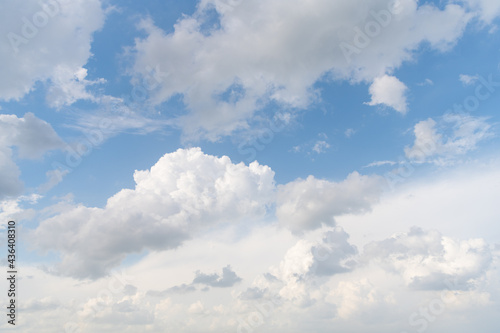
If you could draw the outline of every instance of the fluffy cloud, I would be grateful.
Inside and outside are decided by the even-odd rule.
[[[21,194],[23,189],[23,184],[19,178],[20,174],[19,169],[14,161],[15,157],[12,148],[17,147],[17,157],[24,159],[36,159],[41,157],[48,151],[63,148],[64,144],[63,142],[48,123],[36,117],[31,113],[26,113],[21,119],[15,115],[0,114],[0,199],[10,196],[16,196]]]
[[[378,176],[365,176],[353,171],[344,181],[337,183],[319,179],[311,176],[304,180],[300,179],[278,187],[278,192],[276,214],[281,224],[298,234],[305,230],[317,229],[323,225],[335,225],[334,217],[350,213],[361,213],[370,210],[372,204],[378,200],[382,190],[383,180]]]
[[[93,99],[92,95],[85,90],[87,86],[94,83],[85,79],[86,71],[83,67],[87,62],[91,54],[90,50],[93,33],[102,27],[104,20],[104,14],[99,0],[84,1],[58,0],[47,0],[43,1],[27,0],[20,7],[14,2],[7,1],[3,4],[0,16],[0,30],[5,38],[0,39],[0,58],[2,65],[0,72],[0,100],[18,100],[33,89],[35,83],[39,81],[47,83],[49,88],[48,103],[56,108],[66,104],[70,104],[78,99]]]
[[[406,85],[393,76],[384,75],[384,76],[376,78],[375,79],[369,89],[371,96],[372,100],[366,104],[371,105],[380,105],[380,104],[388,106],[403,114],[407,112],[408,108],[405,93],[406,95],[407,89]]]
[[[500,14],[500,2],[493,0],[461,0],[465,3],[472,8],[471,9],[475,11],[481,20],[487,24],[491,24],[493,20],[497,18]]]
[[[278,1],[233,1],[205,0],[200,2],[196,14],[182,18],[175,24],[173,33],[166,33],[150,20],[143,21],[140,26],[146,33],[146,38],[137,39],[135,47],[136,55],[134,69],[138,76],[148,76],[151,68],[159,68],[164,79],[152,98],[158,104],[180,93],[190,112],[175,120],[188,136],[204,136],[213,139],[248,125],[247,121],[260,108],[271,101],[290,108],[305,108],[319,97],[312,87],[314,83],[325,76],[357,82],[371,82],[378,78],[373,87],[378,87],[380,79],[413,57],[413,53],[424,41],[434,49],[443,50],[449,49],[461,35],[470,17],[462,7],[453,3],[440,9],[428,3],[420,5],[416,0],[403,0],[389,3],[385,0],[372,1],[368,4],[361,0],[345,2],[319,0],[284,2]],[[390,91],[398,93],[390,98],[379,89],[375,89],[373,103],[385,103],[401,112],[406,111],[406,103],[402,95],[404,85],[387,75]],[[207,30],[205,23],[211,16],[206,13],[211,9],[217,11],[220,28]],[[357,50],[347,57],[342,47],[347,45]],[[369,32],[370,38],[363,31],[375,25],[379,27],[376,34]],[[360,34],[364,34],[364,43],[360,42]]]
[[[215,273],[213,274],[206,274],[199,271],[196,272],[196,276],[193,281],[193,284],[202,284],[207,286],[225,288],[230,287],[237,283],[241,281],[241,278],[237,276],[235,272],[231,269],[230,265],[223,268],[223,272],[222,277]]]
[[[477,144],[482,141],[493,136],[490,125],[485,117],[476,117],[465,114],[446,114],[438,123],[431,118],[421,121],[414,126],[414,130],[415,140],[413,146],[405,148],[405,153],[407,157],[413,160],[424,161],[433,156],[441,156],[444,158],[451,158],[457,155],[462,155],[476,148]],[[451,134],[444,134],[451,131]]]
[[[161,250],[174,248],[201,230],[225,223],[243,221],[249,223],[263,216],[267,211],[266,206],[273,202],[274,190],[274,174],[269,167],[262,166],[255,162],[246,167],[243,163],[235,165],[226,156],[219,158],[203,154],[199,148],[184,150],[180,149],[163,157],[149,170],[135,172],[134,177],[136,184],[135,189],[124,189],[110,198],[104,208],[92,208],[78,205],[42,222],[32,235],[33,242],[40,249],[62,251],[62,261],[57,269],[60,273],[80,277],[95,277],[102,276],[112,267],[117,265],[127,254],[140,252],[144,249]]]
[[[410,232],[397,235],[382,241],[371,243],[365,246],[364,251],[366,258],[377,261],[388,270],[401,274],[408,286],[415,289],[434,290],[442,290],[447,289],[454,290],[471,289],[474,285],[474,280],[482,276],[492,262],[492,255],[488,245],[483,239],[474,239],[457,241],[443,236],[435,231],[424,231],[418,228],[412,228]]]
[[[356,266],[357,248],[348,242],[349,236],[341,227],[336,228],[323,232],[319,240],[300,239],[288,249],[280,263],[271,267],[269,271],[255,278],[251,287],[239,294],[239,299],[246,301],[251,300],[262,300],[271,298],[280,299],[294,304],[300,307],[309,307],[322,298],[314,293],[320,284],[327,282],[330,277],[353,271]]]

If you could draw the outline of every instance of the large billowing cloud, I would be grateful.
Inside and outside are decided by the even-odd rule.
[[[129,254],[147,249],[160,250],[175,248],[201,230],[226,223],[237,223],[242,221],[249,223],[263,216],[267,211],[266,207],[273,201],[274,191],[274,172],[268,167],[262,166],[255,162],[247,166],[242,163],[235,165],[226,156],[219,158],[203,154],[199,148],[184,150],[180,149],[163,157],[149,170],[135,172],[134,177],[136,184],[135,189],[123,189],[108,200],[107,205],[103,208],[91,208],[78,205],[58,215],[43,221],[33,235],[33,241],[39,248],[48,250],[53,249],[62,252],[62,261],[58,269],[60,273],[81,277],[96,277],[104,274]]]
[[[219,158],[203,154],[199,148],[180,150],[164,156],[149,170],[135,172],[134,177],[136,184],[135,189],[124,189],[108,199],[105,208],[95,208],[78,205],[42,222],[33,234],[33,243],[39,248],[45,250],[56,250],[62,253],[62,261],[56,270],[62,274],[80,277],[96,277],[101,276],[118,264],[129,254],[149,250],[163,250],[175,248],[201,231],[225,224],[232,225],[239,223],[251,224],[262,220],[270,207],[276,204],[277,216],[283,226],[296,233],[320,228],[323,224],[334,225],[333,217],[340,214],[365,212],[377,201],[382,189],[381,177],[374,176],[363,176],[357,173],[350,174],[344,182],[335,183],[310,177],[305,180],[298,180],[281,186],[276,190],[274,182],[274,172],[268,167],[254,162],[247,166],[242,163],[234,165],[227,156]],[[324,262],[317,268],[327,275],[344,268],[334,263]]]
[[[181,93],[190,113],[177,119],[177,123],[190,136],[204,135],[212,139],[248,125],[247,121],[257,110],[271,100],[287,108],[305,108],[318,98],[318,92],[312,88],[314,83],[324,77],[367,83],[391,73],[405,61],[412,59],[413,53],[423,42],[437,50],[448,50],[461,35],[470,17],[463,8],[452,3],[440,9],[429,3],[420,4],[415,0],[402,0],[394,1],[380,0],[367,2],[359,0],[345,2],[320,0],[283,2],[275,0],[267,1],[237,1],[205,0],[200,2],[197,12],[191,16],[185,16],[176,23],[174,32],[166,33],[150,20],[144,20],[140,26],[147,36],[136,40],[136,58],[134,68],[137,74],[149,76],[152,68],[157,68],[163,83],[153,95],[154,102],[159,103]],[[394,77],[385,91],[376,80],[373,87],[373,104],[384,103],[403,113],[408,109],[403,95],[405,86]],[[210,10],[217,12],[219,28],[207,30],[205,22],[213,17]],[[390,98],[385,95],[396,90],[397,95]]]
[[[48,151],[56,149],[61,149],[65,146],[63,142],[48,123],[38,118],[31,113],[26,113],[21,119],[15,115],[1,114],[0,117],[0,199],[9,196],[16,196],[21,194],[23,189],[23,184],[19,178],[20,174],[19,169],[14,161],[13,147],[17,147],[17,158],[26,159],[37,159],[41,157]]]
[[[87,72],[83,67],[91,55],[92,33],[101,28],[104,22],[104,14],[100,0],[41,0],[26,0],[21,7],[16,2],[6,1],[2,3],[2,10],[0,14],[0,30],[2,34],[0,41],[0,60],[2,64],[0,68],[0,100],[18,100],[33,89],[37,81],[46,83],[49,88],[47,99],[51,106],[58,107],[72,103],[78,99],[93,99],[92,94],[87,91],[86,87],[95,83],[85,79]]]

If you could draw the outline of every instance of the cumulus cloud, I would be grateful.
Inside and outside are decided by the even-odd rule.
[[[328,281],[330,277],[353,271],[356,266],[356,260],[358,252],[356,247],[348,242],[349,236],[340,226],[322,233],[320,238],[316,240],[301,239],[288,249],[283,258],[278,264],[270,267],[269,271],[254,279],[252,286],[239,294],[238,298],[242,300],[258,300],[272,298],[292,303],[300,307],[309,307],[322,298],[314,294],[318,286]]]
[[[177,294],[182,294],[191,293],[197,291],[197,285],[205,286],[204,291],[207,291],[206,287],[225,288],[231,287],[243,280],[231,269],[230,264],[222,269],[222,276],[216,273],[208,274],[204,273],[199,270],[195,272],[195,277],[189,285],[184,283],[180,285],[168,288],[162,291],[150,290],[147,293],[148,296],[159,297],[164,297]]]
[[[15,158],[28,159],[36,159],[40,158],[50,150],[61,149],[64,147],[64,143],[48,123],[38,118],[31,113],[26,113],[21,119],[15,115],[0,114],[0,199],[10,196],[16,196],[21,194],[24,186],[20,179],[20,170],[14,161]],[[16,148],[17,156],[14,156],[13,148]]]
[[[452,158],[457,155],[462,155],[470,151],[475,149],[478,143],[493,136],[492,127],[485,117],[476,117],[466,114],[447,114],[440,119],[439,123],[431,118],[421,121],[414,126],[414,130],[415,140],[412,147],[406,147],[405,152],[406,156],[411,159],[423,162],[434,156],[441,156],[444,158]]]
[[[83,67],[91,55],[92,34],[103,26],[105,16],[99,0],[84,1],[58,0],[48,0],[44,1],[28,0],[20,6],[13,2],[4,2],[0,16],[0,30],[5,38],[0,39],[0,59],[2,63],[0,71],[0,100],[18,100],[33,89],[36,82],[42,82],[48,85],[48,101],[51,106],[57,107],[72,103],[78,99],[93,99],[92,95],[87,91],[86,87],[97,82],[85,80],[86,71]]]
[[[408,107],[406,97],[407,88],[406,85],[393,76],[384,75],[384,76],[376,78],[371,85],[369,89],[372,100],[366,104],[373,106],[374,105],[385,105],[390,107],[403,114],[407,113]]]
[[[41,222],[40,226],[32,233],[32,241],[39,249],[60,251],[63,259],[56,272],[82,278],[103,276],[129,254],[147,249],[152,250],[164,250],[174,248],[200,231],[218,224],[244,222],[249,223],[263,216],[267,211],[266,206],[273,202],[274,190],[274,173],[270,168],[254,162],[247,166],[242,163],[234,165],[227,156],[219,158],[203,154],[199,148],[184,149],[163,156],[150,170],[136,171],[134,177],[136,184],[135,189],[124,189],[110,198],[104,208],[95,208],[76,205],[55,216]]]
[[[474,286],[473,281],[483,275],[492,262],[492,255],[488,245],[483,239],[456,240],[446,237],[435,231],[427,231],[414,227],[409,232],[397,235],[382,241],[374,242],[364,246],[364,256],[370,260],[375,260],[388,270],[400,274],[410,288],[428,290],[441,290],[446,289],[455,290],[468,289]]]
[[[224,288],[231,287],[242,280],[231,268],[229,265],[223,268],[222,276],[215,273],[211,274],[206,274],[199,271],[196,272],[196,276],[192,283],[195,284],[200,284],[212,287]]]
[[[300,179],[278,187],[276,214],[281,224],[297,234],[307,230],[313,230],[325,225],[333,226],[335,222],[334,217],[350,213],[361,213],[370,210],[372,204],[377,202],[382,190],[383,179],[378,176],[365,176],[353,171],[344,181],[338,183],[320,179],[310,176],[306,180]]]
[[[476,13],[483,22],[487,24],[491,24],[500,14],[500,2],[493,0],[461,0],[466,4]]]
[[[279,1],[237,1],[229,3],[215,0],[200,1],[196,14],[182,18],[175,24],[173,32],[167,33],[150,20],[145,20],[139,25],[147,36],[136,40],[134,70],[139,77],[149,75],[148,69],[158,67],[165,78],[151,99],[157,104],[181,93],[189,112],[175,120],[189,137],[204,136],[214,140],[218,137],[248,126],[247,120],[270,101],[287,108],[303,109],[319,98],[313,84],[326,76],[353,82],[373,82],[373,104],[386,104],[403,113],[408,109],[403,94],[406,87],[393,76],[388,75],[404,61],[412,59],[414,52],[425,42],[433,49],[448,50],[461,36],[470,16],[463,8],[456,4],[450,4],[440,9],[429,3],[419,5],[416,0],[397,1],[397,8],[389,7],[393,14],[389,13],[387,0],[380,0],[367,2],[360,0],[345,2],[317,0],[286,3]],[[370,22],[377,22],[381,15],[387,17],[378,34],[362,45],[355,46],[359,32]],[[208,10],[215,10],[219,28],[206,30],[205,22]],[[341,46],[347,43],[358,50],[347,60]]]

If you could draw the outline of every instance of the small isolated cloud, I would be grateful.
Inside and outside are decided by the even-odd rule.
[[[48,191],[61,182],[64,177],[69,173],[69,170],[66,170],[54,169],[47,172],[46,173],[47,181],[43,184],[38,187],[38,192],[40,193],[44,193]]]
[[[385,160],[387,161],[376,161],[368,164],[368,165],[362,167],[364,168],[377,167],[386,165],[390,165],[392,166],[396,164],[397,163],[393,161],[389,161]]]
[[[330,146],[326,141],[322,141],[322,140],[316,142],[312,149],[313,151],[319,154],[324,153]]]
[[[206,274],[199,271],[196,272],[196,276],[193,281],[193,284],[200,284],[212,287],[224,288],[231,287],[242,280],[231,268],[229,265],[223,268],[222,276],[215,273],[211,274]]]
[[[357,132],[354,129],[350,128],[349,128],[345,130],[344,135],[348,138],[349,138]]]
[[[375,78],[372,84],[369,88],[369,92],[371,95],[371,102],[364,103],[371,106],[378,105],[386,105],[403,114],[404,114],[408,111],[408,107],[406,99],[407,86],[394,76],[385,75],[381,77]]]
[[[459,76],[459,80],[461,81],[463,85],[467,86],[472,85],[479,79],[479,76],[477,75],[472,76],[463,74],[460,74]]]
[[[417,83],[418,86],[425,86],[430,85],[428,86],[434,85],[434,82],[430,79],[426,78],[423,82]]]
[[[458,155],[462,155],[476,148],[477,144],[482,141],[493,136],[491,129],[491,125],[487,122],[487,118],[471,116],[467,114],[446,114],[438,123],[432,118],[417,123],[414,127],[415,140],[413,146],[405,148],[405,154],[410,159],[423,162],[434,156],[441,156],[445,158],[452,158]]]

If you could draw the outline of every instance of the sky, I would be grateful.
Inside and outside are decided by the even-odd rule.
[[[500,159],[499,150],[500,60],[500,2],[493,0],[184,0],[24,0],[0,0],[0,262],[7,275],[8,221],[16,221],[17,299],[16,326],[9,324],[4,313],[0,329],[24,332],[190,332],[288,332],[397,332],[498,332],[500,307]],[[2,309],[8,303],[6,278],[0,284]]]

